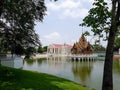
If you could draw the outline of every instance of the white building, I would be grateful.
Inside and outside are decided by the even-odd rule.
[[[57,54],[62,55],[66,55],[71,54],[71,50],[72,46],[67,44],[53,44],[49,45],[47,49],[47,53],[52,55]]]

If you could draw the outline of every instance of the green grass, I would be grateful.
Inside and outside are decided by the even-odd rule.
[[[53,76],[45,74],[32,71],[28,71],[17,69],[16,69],[5,67],[0,66],[0,90],[89,90],[88,88],[84,87],[83,87],[80,85],[72,82],[68,80],[66,80],[62,78],[60,78]]]

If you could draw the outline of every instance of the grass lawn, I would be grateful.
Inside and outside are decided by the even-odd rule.
[[[67,80],[53,76],[45,74],[32,71],[28,71],[24,70],[16,69],[0,66],[0,90],[89,90],[88,88],[84,87],[83,87],[80,85],[74,83],[68,80]]]

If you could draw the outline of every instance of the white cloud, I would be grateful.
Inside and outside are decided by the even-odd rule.
[[[88,9],[83,6],[84,5],[82,1],[80,0],[62,0],[60,1],[62,2],[54,3],[51,2],[47,4],[48,9],[52,11],[59,11],[62,13],[58,15],[60,16],[58,17],[63,18],[69,17],[72,18],[80,18],[78,17],[82,18],[86,16],[88,12]]]
[[[67,9],[70,8],[68,9],[76,8],[80,6],[81,6],[81,5],[80,1],[74,2],[76,1],[70,0],[67,0],[63,1],[60,3],[59,4],[50,2],[50,3],[47,4],[47,7],[52,10],[58,10],[63,9]]]
[[[51,39],[57,38],[56,39],[60,38],[60,34],[58,32],[54,32],[48,35],[45,35],[44,38]]]
[[[58,32],[54,32],[52,33],[51,33],[47,35],[43,36],[44,40],[45,40],[50,43],[52,43],[60,40],[61,36]]]
[[[47,4],[47,8],[50,9],[54,11],[55,10],[59,10],[61,8],[54,3],[51,2]]]
[[[95,1],[93,0],[81,0],[81,2],[88,3],[93,3]]]
[[[46,16],[50,15],[50,12],[49,11],[44,12],[48,15]]]
[[[61,8],[70,8],[68,9],[76,8],[80,6],[81,6],[81,5],[80,1],[74,2],[76,1],[71,0],[67,0],[61,3]]]
[[[84,9],[80,9],[72,10],[68,9],[63,12],[62,16],[65,16],[62,18],[66,17],[79,18],[80,17],[81,18],[85,17],[88,13],[88,10],[83,8]]]

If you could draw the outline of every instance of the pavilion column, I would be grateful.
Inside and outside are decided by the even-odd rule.
[[[53,48],[51,48],[52,54],[53,52]]]
[[[57,47],[57,49],[57,55],[59,52]]]
[[[53,50],[55,55],[55,48]]]
[[[60,52],[58,47],[58,49],[58,55]]]
[[[54,52],[54,47],[53,49],[53,54]]]
[[[49,53],[48,48],[47,49],[47,53]]]

